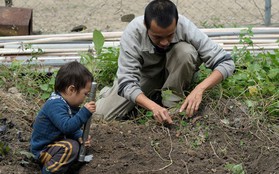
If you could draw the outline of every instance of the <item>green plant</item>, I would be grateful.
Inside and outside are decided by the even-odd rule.
[[[245,172],[241,163],[239,164],[231,164],[229,163],[225,165],[225,168],[231,172],[233,173],[231,174],[245,174]]]
[[[183,120],[182,121],[181,119],[180,124],[182,127],[187,127],[188,123],[187,121]]]
[[[19,153],[29,159],[33,159],[36,157],[30,152],[26,151],[22,150],[24,151],[20,151]]]
[[[43,83],[39,85],[41,90],[42,90],[42,93],[41,98],[45,100],[45,99],[49,98],[50,94],[54,91],[55,79],[57,72],[58,71],[54,71],[54,72],[50,78],[46,81]]]
[[[20,162],[21,165],[28,165],[30,160],[35,159],[35,156],[30,152],[26,151],[22,150],[24,151],[20,151],[19,154],[23,156],[22,160]]]
[[[141,118],[137,120],[138,123],[143,125],[147,123],[147,122],[153,118],[153,113],[150,111],[146,111],[146,113],[141,117],[139,117]]]
[[[38,56],[42,55],[44,53],[42,49],[40,48],[35,49],[35,48],[32,47],[32,44],[24,44],[26,45],[22,45],[21,47],[26,50],[30,49],[31,50],[32,50],[31,54],[31,58],[27,61],[31,62],[35,60],[37,60]]]
[[[117,62],[119,54],[119,48],[117,47],[103,47],[104,45],[104,38],[101,32],[97,30],[94,30],[93,35],[93,40],[95,52],[86,52],[80,53],[81,58],[80,62],[88,68],[93,75],[95,79],[98,83],[100,88],[109,85],[111,85],[116,75],[117,67]]]
[[[44,99],[48,98],[54,87],[54,81],[55,75],[50,75],[42,70],[41,71],[42,67],[38,61],[37,57],[43,53],[42,49],[33,49],[31,54],[31,58],[25,61],[21,61],[15,60],[9,65],[1,65],[1,70],[0,74],[1,76],[0,83],[1,87],[9,88],[12,87],[16,87],[20,92],[25,94],[25,95],[33,98],[37,98]],[[33,47],[30,45],[26,45],[23,49],[30,49]]]
[[[240,36],[240,42],[244,46],[240,48],[234,47],[232,55],[236,65],[236,71],[234,75],[226,80],[222,85],[225,94],[230,97],[236,97],[244,101],[251,110],[258,115],[262,116],[262,119],[266,119],[272,122],[279,122],[278,114],[279,116],[279,93],[278,89],[279,85],[279,51],[278,49],[273,52],[265,52],[255,53],[253,48],[257,47],[255,46],[251,38],[253,35],[252,28],[247,28],[249,29],[242,30]],[[248,50],[248,46],[252,48],[252,51]]]
[[[2,157],[6,156],[9,152],[11,150],[9,146],[2,142],[0,142],[0,156]]]

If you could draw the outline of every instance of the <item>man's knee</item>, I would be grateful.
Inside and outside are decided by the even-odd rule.
[[[199,60],[198,53],[194,46],[185,42],[179,42],[173,46],[172,51],[171,51],[169,56],[172,57],[176,57],[175,60],[180,64],[192,64],[197,65],[199,64]]]

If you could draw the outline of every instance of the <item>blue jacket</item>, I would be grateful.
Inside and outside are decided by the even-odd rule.
[[[82,137],[82,133],[81,126],[91,117],[92,113],[84,107],[80,108],[76,108],[70,107],[66,101],[62,97],[60,94],[53,93],[49,99],[46,102],[42,108],[39,112],[33,124],[33,130],[30,143],[30,150],[35,156],[37,160],[41,151],[48,145],[57,141],[67,138],[78,140],[78,138]]]

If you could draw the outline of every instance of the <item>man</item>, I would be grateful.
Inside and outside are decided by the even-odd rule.
[[[186,112],[186,115],[190,117],[197,111],[202,100],[203,93],[208,89],[214,86],[232,74],[235,67],[230,55],[225,52],[220,46],[209,39],[207,35],[203,33],[190,21],[186,17],[179,15],[175,4],[169,0],[153,0],[146,7],[144,16],[137,17],[129,23],[122,36],[120,42],[120,53],[118,63],[117,80],[111,89],[101,92],[101,98],[97,103],[98,107],[96,113],[101,114],[108,120],[116,118],[120,118],[129,112],[137,104],[153,112],[154,118],[161,123],[165,122],[170,124],[173,122],[166,108],[173,106],[173,102],[168,101],[168,97],[162,100],[163,107],[149,98],[156,89],[173,91],[173,101],[177,103],[182,99],[185,99],[179,110],[181,112]],[[207,68],[213,69],[212,73],[192,90],[185,98],[184,96],[184,90],[189,88],[194,75],[199,69],[199,67],[203,62]]]

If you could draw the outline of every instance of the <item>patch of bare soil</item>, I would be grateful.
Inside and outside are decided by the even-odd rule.
[[[92,120],[91,131],[93,138],[92,147],[88,149],[89,153],[94,155],[93,160],[89,163],[83,165],[78,172],[81,174],[96,173],[100,174],[105,173],[166,173],[205,174],[212,173],[216,174],[233,173],[226,168],[227,164],[241,164],[245,173],[252,174],[277,174],[279,170],[279,140],[278,131],[257,121],[249,116],[246,108],[241,105],[238,101],[232,100],[214,100],[206,99],[198,114],[194,118],[188,119],[174,114],[175,125],[168,127],[156,124],[154,120],[150,120],[144,124],[139,124],[139,118],[132,120],[120,122],[113,121],[109,123],[94,119]],[[0,90],[0,138],[2,145],[0,149],[1,154],[0,159],[0,173],[6,174],[31,173],[40,173],[39,167],[26,153],[29,147],[29,141],[31,133],[31,124],[39,107],[35,101],[26,100],[18,93],[13,93],[6,91]],[[11,150],[3,154],[3,146],[9,146]]]

